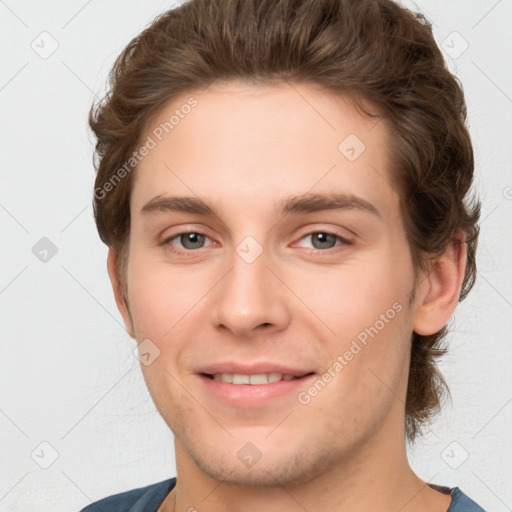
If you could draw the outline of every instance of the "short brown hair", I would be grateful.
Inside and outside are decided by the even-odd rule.
[[[134,173],[126,171],[119,180],[119,171],[129,160],[143,135],[149,119],[171,100],[181,94],[204,88],[218,81],[242,80],[257,84],[311,83],[330,93],[345,96],[367,114],[384,120],[394,139],[392,176],[400,193],[400,205],[416,275],[459,234],[463,233],[467,251],[467,267],[459,300],[463,299],[473,286],[476,274],[475,255],[479,230],[480,203],[477,198],[468,199],[474,171],[473,150],[466,124],[466,107],[461,84],[448,70],[433,37],[430,23],[420,14],[414,14],[390,0],[190,0],[156,18],[152,24],[130,42],[117,59],[109,76],[109,90],[104,98],[91,107],[89,123],[96,137],[95,162],[97,173],[93,203],[95,218],[100,238],[118,254],[118,274],[127,300],[125,273],[130,225],[130,197]],[[406,405],[406,437],[412,441],[441,405],[441,398],[449,391],[435,361],[448,350],[440,346],[447,333],[447,325],[435,335],[423,336],[413,333],[411,343],[411,359]]]

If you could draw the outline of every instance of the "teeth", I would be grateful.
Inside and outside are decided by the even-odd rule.
[[[253,375],[241,374],[213,374],[213,380],[217,381],[221,381],[238,385],[239,384],[243,384],[258,385],[276,382],[283,380],[288,381],[298,378],[291,375],[276,373],[271,373],[267,374],[257,374]]]
[[[248,378],[248,382],[243,382],[245,383],[249,383],[253,385],[265,384],[269,383],[269,379],[267,375],[263,374],[259,374],[255,375],[247,376]]]
[[[249,384],[250,382],[250,376],[248,375],[238,374],[234,374],[232,377],[232,383],[235,384]]]

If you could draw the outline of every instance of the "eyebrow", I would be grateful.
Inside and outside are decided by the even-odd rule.
[[[274,205],[274,210],[277,215],[285,215],[289,213],[309,213],[326,210],[358,210],[370,213],[382,219],[381,214],[373,204],[362,198],[349,194],[330,193],[324,194],[307,193],[303,195],[289,197],[281,200]],[[146,203],[141,210],[141,214],[172,212],[178,212],[210,216],[219,216],[213,205],[197,197],[163,196],[159,195]]]

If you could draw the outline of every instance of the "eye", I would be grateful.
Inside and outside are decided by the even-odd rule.
[[[206,234],[194,231],[177,233],[161,241],[161,245],[167,246],[170,251],[175,253],[182,254],[190,253],[203,248],[208,245],[217,245],[217,241],[209,244],[205,245],[205,240],[211,240]],[[310,239],[311,243],[310,247],[305,247],[317,251],[324,252],[337,246],[342,245],[353,245],[350,241],[343,237],[334,233],[324,231],[310,232],[299,240]]]
[[[312,232],[302,237],[301,240],[310,238],[312,247],[308,247],[317,250],[322,250],[320,251],[331,249],[339,245],[351,245],[350,241],[334,233],[323,231],[316,232]],[[339,241],[341,243],[336,243]]]
[[[169,245],[170,250],[177,253],[190,252],[194,250],[203,248],[205,240],[209,239],[206,234],[198,232],[192,231],[190,232],[186,232],[178,233],[172,236],[167,238],[160,243],[163,245]],[[175,248],[176,243],[175,240],[177,240],[181,247]]]

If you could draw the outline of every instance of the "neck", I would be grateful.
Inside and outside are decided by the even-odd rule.
[[[160,512],[193,512],[234,511],[257,512],[264,510],[270,512],[318,512],[326,510],[341,512],[367,512],[377,510],[384,512],[445,512],[449,508],[451,497],[434,490],[414,474],[407,460],[404,431],[396,428],[396,423],[383,426],[379,434],[366,441],[319,474],[300,483],[280,485],[279,481],[272,486],[256,486],[219,482],[203,472],[194,462],[179,441],[175,441],[177,468],[177,485],[161,507]]]

